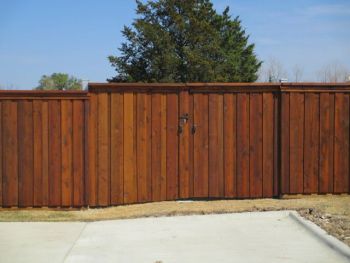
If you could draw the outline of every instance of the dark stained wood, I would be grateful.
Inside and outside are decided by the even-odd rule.
[[[124,96],[124,203],[128,204],[137,202],[137,178],[135,166],[136,161],[135,156],[134,149],[136,141],[134,134],[134,129],[137,127],[134,127],[134,93],[125,93]]]
[[[349,186],[349,116],[349,95],[342,93],[335,93],[335,129],[334,152],[334,193],[344,193],[348,192]]]
[[[249,127],[250,139],[249,137],[250,145],[250,153],[249,166],[250,180],[249,178],[250,186],[250,197],[261,198],[263,194],[263,137],[263,98],[262,93],[250,93],[250,111],[249,118],[250,122]]]
[[[236,197],[236,94],[224,94],[224,158],[224,171],[225,197],[230,198]]]
[[[124,119],[124,95],[121,93],[112,93],[111,96],[111,204],[114,205],[123,204],[124,192],[124,162],[123,157],[124,149],[124,125],[123,127]]]
[[[73,100],[73,140],[74,144],[73,149],[73,186],[74,184],[73,193],[73,198],[74,206],[77,207],[83,206],[85,204],[84,195],[84,102],[81,100]]]
[[[237,198],[245,198],[249,197],[250,190],[249,187],[249,147],[250,149],[249,140],[249,94],[245,93],[237,94],[237,176],[236,180],[237,184]]]
[[[3,206],[8,207],[14,206],[18,206],[18,157],[17,150],[18,152],[17,115],[17,102],[11,101],[3,101],[2,104],[2,115],[3,125],[2,129],[3,137],[3,176],[2,180],[3,186],[2,185],[3,193]]]
[[[73,106],[71,100],[62,100],[61,105],[61,114],[62,118],[61,123],[61,138],[62,144],[61,148],[62,160],[62,198],[61,202],[63,207],[69,207],[73,206],[73,187],[75,187],[73,180],[75,173],[73,173],[73,161],[73,150],[76,146],[75,143],[76,143],[73,139]]]
[[[290,186],[290,194],[302,194],[304,189],[303,190],[304,179],[303,181],[304,171],[304,124],[307,120],[304,120],[304,113],[305,101],[303,93],[290,93],[290,131],[289,129],[290,136]]]
[[[224,196],[224,192],[223,157],[223,95],[215,94],[210,94],[209,97],[209,197],[217,197]]]
[[[322,93],[320,96],[320,160],[319,189],[320,193],[333,193],[333,182],[334,160],[334,103],[334,94]]]
[[[176,200],[179,196],[179,189],[178,187],[179,177],[178,165],[179,167],[178,154],[178,136],[177,132],[178,124],[178,109],[179,105],[178,100],[178,96],[175,92],[174,94],[168,94],[167,97],[166,126],[166,158],[167,192],[167,200]]]
[[[194,94],[194,124],[196,128],[196,131],[194,135],[194,192],[193,196],[199,198],[207,198],[209,193],[208,170],[208,150],[209,146],[208,135],[209,130],[208,123],[209,125],[208,114],[208,95],[202,94]]]
[[[43,114],[43,102],[39,100],[35,100],[33,103],[33,156],[34,160],[33,167],[34,173],[33,202],[33,206],[38,207],[43,206],[43,168],[42,170],[43,164],[43,122],[42,118]]]
[[[320,135],[319,126],[319,117],[320,119],[319,110],[319,94],[309,93],[305,95],[305,130],[304,151],[305,155],[304,160],[304,193],[318,193],[319,175],[319,133]]]
[[[190,131],[193,120],[193,110],[191,111],[190,101],[192,97],[191,97],[187,91],[181,91],[179,97],[179,118],[187,113],[190,119],[182,125],[182,131],[177,130],[179,138],[179,198],[189,198],[191,195],[191,191],[194,188],[191,189],[190,181],[190,177],[194,178],[193,177],[192,168],[193,162],[191,162],[191,158],[193,155],[193,148],[191,148],[191,138],[193,138]],[[180,125],[180,120],[178,119],[177,127]]]
[[[167,143],[167,135],[166,131],[167,127],[166,128],[167,123],[166,119],[167,113],[167,105],[166,94],[161,94],[161,134],[160,132],[161,138],[161,177],[160,175],[161,190],[160,195],[161,193],[161,200],[163,201],[167,199],[167,171],[166,167],[167,163],[166,164],[167,158],[166,159]]]
[[[47,101],[43,101],[42,110],[42,132],[43,130],[42,137],[42,151],[43,155],[42,164],[42,179],[43,189],[42,188],[43,199],[42,197],[43,206],[48,206],[49,204],[49,108],[48,103]]]
[[[151,185],[151,174],[149,168],[152,164],[148,160],[149,150],[150,152],[149,141],[149,135],[151,132],[150,126],[151,118],[151,106],[148,99],[151,95],[143,93],[139,93],[135,96],[137,96],[137,156],[137,170],[138,198],[138,202],[146,202],[152,200],[150,183]]]
[[[290,102],[289,98],[290,94],[286,93],[282,93],[281,98],[281,135],[281,183],[280,181],[281,186],[281,190],[280,194],[290,194]]]
[[[272,93],[263,93],[263,127],[262,131],[263,135],[263,156],[262,162],[263,168],[262,166],[263,172],[263,197],[268,197],[270,198],[274,196],[273,190],[274,182],[274,134],[274,98]]]
[[[61,104],[59,100],[51,100],[48,105],[49,109],[49,119],[48,123],[49,131],[48,136],[49,134],[49,205],[54,207],[61,206],[61,146]]]
[[[161,111],[162,109],[161,94],[152,94],[152,201],[158,201],[162,200],[162,182],[161,174],[162,172],[161,168],[162,155],[161,157],[162,149],[162,139],[161,135],[162,131],[162,115]]]
[[[91,94],[90,99],[88,122],[89,124],[88,130],[89,134],[88,143],[88,163],[89,169],[88,167],[89,172],[87,180],[88,188],[87,186],[88,191],[87,196],[88,194],[87,204],[90,206],[98,206],[98,194],[97,196],[98,188],[98,173],[97,169],[98,161],[98,138],[97,134],[98,128],[97,129],[98,121],[98,98],[96,94]]]
[[[27,101],[26,100],[18,102],[18,146],[19,144],[18,153],[18,165],[19,163],[18,172],[18,195],[19,207],[27,207],[33,205],[33,114],[32,101]]]
[[[110,165],[109,142],[110,144],[109,135],[109,95],[102,93],[98,95],[98,128],[98,167],[97,171],[98,179],[98,206],[108,206],[110,202],[110,187],[109,189],[110,181]]]

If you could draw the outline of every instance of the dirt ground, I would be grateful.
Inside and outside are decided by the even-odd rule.
[[[17,221],[90,221],[133,218],[146,217],[168,216],[198,214],[227,213],[254,211],[295,210],[297,210],[301,215],[317,224],[331,234],[344,242],[350,246],[350,195],[345,195],[335,196],[331,195],[315,196],[310,196],[286,197],[283,199],[266,199],[244,200],[195,201],[172,201],[155,203],[139,204],[106,208],[100,208],[76,210],[67,210],[67,211],[47,209],[0,209],[0,222]]]

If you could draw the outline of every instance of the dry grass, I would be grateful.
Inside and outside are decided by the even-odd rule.
[[[315,222],[329,232],[350,245],[350,196],[346,195],[342,196],[336,196],[328,195],[326,196],[311,196],[286,199],[266,199],[244,200],[197,201],[179,202],[174,201],[131,205],[114,207],[64,211],[60,210],[38,209],[28,209],[24,210],[14,209],[0,209],[0,222],[11,221],[77,221],[90,221],[133,218],[197,214],[230,213],[252,211],[296,210],[302,215]]]

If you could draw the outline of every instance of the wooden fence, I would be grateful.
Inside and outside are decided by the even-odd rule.
[[[282,194],[315,193],[349,193],[349,152],[350,86],[345,84],[268,84],[264,83],[236,84],[93,84],[89,84],[89,92],[74,92],[0,91],[0,183],[0,206],[37,207],[59,207],[104,206],[167,200],[202,198],[254,198],[277,197]]]
[[[75,207],[85,205],[85,156],[85,143],[87,137],[85,128],[87,120],[85,114],[88,104],[87,92],[32,92],[0,91],[0,183],[0,206],[9,207],[13,206],[24,207],[39,207],[43,206],[58,207]]]

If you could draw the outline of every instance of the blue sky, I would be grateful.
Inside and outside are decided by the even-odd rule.
[[[71,74],[79,78],[102,82],[115,74],[107,59],[107,55],[116,55],[123,38],[120,32],[124,24],[130,25],[135,17],[135,2],[130,0],[18,0],[0,0],[0,85],[20,89],[30,89],[36,86],[41,76],[55,72],[63,72]],[[304,72],[303,76],[305,80],[315,80],[315,74],[322,66],[335,61],[350,68],[350,0],[213,0],[214,6],[218,11],[222,11],[225,6],[230,6],[232,16],[240,16],[243,26],[250,35],[250,41],[256,43],[256,53],[260,59],[266,61],[272,57],[280,61],[288,73],[296,64],[302,67]]]

